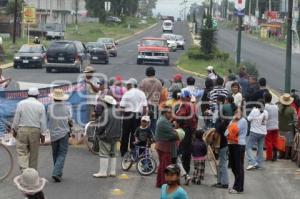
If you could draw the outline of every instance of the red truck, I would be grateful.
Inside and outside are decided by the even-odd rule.
[[[168,44],[166,39],[162,38],[147,37],[142,39],[138,45],[138,49],[137,64],[139,65],[144,63],[145,62],[158,63],[162,63],[167,66],[168,66],[170,62],[169,53],[169,49]]]

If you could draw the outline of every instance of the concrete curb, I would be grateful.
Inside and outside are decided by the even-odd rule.
[[[116,40],[116,42],[120,42],[131,38],[142,33],[155,27],[158,23],[156,23],[148,27],[147,28],[137,32],[133,33],[133,34],[126,37],[122,38],[118,40]],[[13,62],[10,63],[1,65],[0,68],[5,69],[9,69],[7,68],[13,67]]]

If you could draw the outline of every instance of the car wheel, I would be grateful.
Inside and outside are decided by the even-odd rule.
[[[107,60],[106,59],[105,64],[109,64],[109,60]]]
[[[51,73],[52,72],[52,68],[47,67],[46,70],[47,73]]]
[[[18,66],[17,65],[13,65],[14,68],[17,69],[18,69]]]
[[[141,65],[143,62],[141,59],[137,59],[137,65]]]
[[[182,46],[182,50],[186,49],[184,48],[186,47]]]
[[[114,57],[117,57],[117,53],[116,54],[115,52]]]
[[[171,65],[170,64],[168,59],[167,61],[164,61],[164,65],[167,66]]]

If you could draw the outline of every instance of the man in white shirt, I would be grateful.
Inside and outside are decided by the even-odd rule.
[[[18,103],[15,115],[12,126],[13,131],[17,141],[16,152],[17,150],[18,161],[21,171],[27,168],[33,168],[37,170],[38,164],[38,156],[40,141],[40,139],[43,144],[45,140],[44,134],[45,135],[47,129],[46,120],[46,114],[44,105],[37,100],[39,93],[38,88],[30,88],[28,92],[28,98]]]
[[[279,109],[277,105],[272,103],[272,95],[268,92],[264,94],[264,100],[266,104],[265,106],[265,110],[268,112],[269,118],[268,116],[267,127],[267,134],[265,138],[266,148],[266,160],[269,161],[276,161],[277,159],[277,153],[276,144],[279,132],[279,118],[278,113],[279,115]]]
[[[7,78],[7,79],[2,75],[3,71],[0,67],[0,91],[2,91],[6,88],[7,88],[11,81],[11,78]]]
[[[135,146],[133,145],[134,139],[134,135],[135,131],[138,126],[139,125],[141,116],[146,114],[147,110],[147,104],[148,106],[147,99],[145,93],[138,89],[137,88],[137,80],[136,80],[132,78],[127,81],[127,87],[128,91],[124,94],[121,100],[120,105],[123,111],[123,131],[120,150],[122,158],[126,153],[128,150],[128,146],[129,140],[130,138],[130,147],[131,149]]]

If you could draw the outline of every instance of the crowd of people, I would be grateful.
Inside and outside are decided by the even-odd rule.
[[[290,159],[295,132],[294,127],[299,119],[299,99],[287,93],[280,97],[278,104],[272,103],[272,95],[268,89],[266,79],[248,75],[247,70],[243,67],[237,75],[231,72],[223,78],[216,73],[211,65],[207,69],[208,74],[204,88],[196,87],[196,79],[191,76],[187,77],[185,82],[182,74],[176,74],[172,79],[171,84],[168,88],[164,81],[157,78],[155,69],[151,66],[146,69],[146,77],[139,83],[134,77],[124,82],[121,76],[117,76],[111,81],[99,79],[94,75],[95,71],[93,67],[86,67],[84,81],[86,83],[90,97],[88,112],[90,120],[95,120],[100,124],[96,136],[100,158],[99,169],[93,176],[99,178],[116,176],[117,141],[121,141],[120,152],[122,157],[130,150],[134,150],[136,146],[150,147],[153,141],[158,155],[159,165],[157,170],[156,187],[161,188],[161,198],[188,198],[187,193],[180,186],[180,179],[183,179],[185,185],[194,184],[200,185],[204,179],[205,173],[205,163],[208,150],[203,135],[206,130],[214,128],[219,140],[215,154],[218,160],[217,181],[212,187],[228,189],[230,194],[244,193],[244,160],[246,154],[247,165],[246,170],[260,169],[264,168],[264,161],[275,161],[279,158]],[[31,88],[28,92],[28,98],[18,104],[12,128],[17,139],[17,148],[18,162],[23,175],[38,175],[28,168],[38,169],[38,149],[40,140],[44,142],[44,135],[49,129],[51,137],[54,167],[52,174],[54,182],[62,182],[64,164],[68,149],[68,134],[72,126],[70,106],[65,102],[69,97],[60,89],[54,89],[52,96],[54,101],[47,109],[38,101],[39,89]],[[285,138],[285,147],[278,156],[277,141],[279,135]],[[233,186],[229,189],[228,164],[235,176]],[[252,152],[254,145],[257,149],[256,157]],[[266,159],[264,155],[264,143],[266,147]]]

